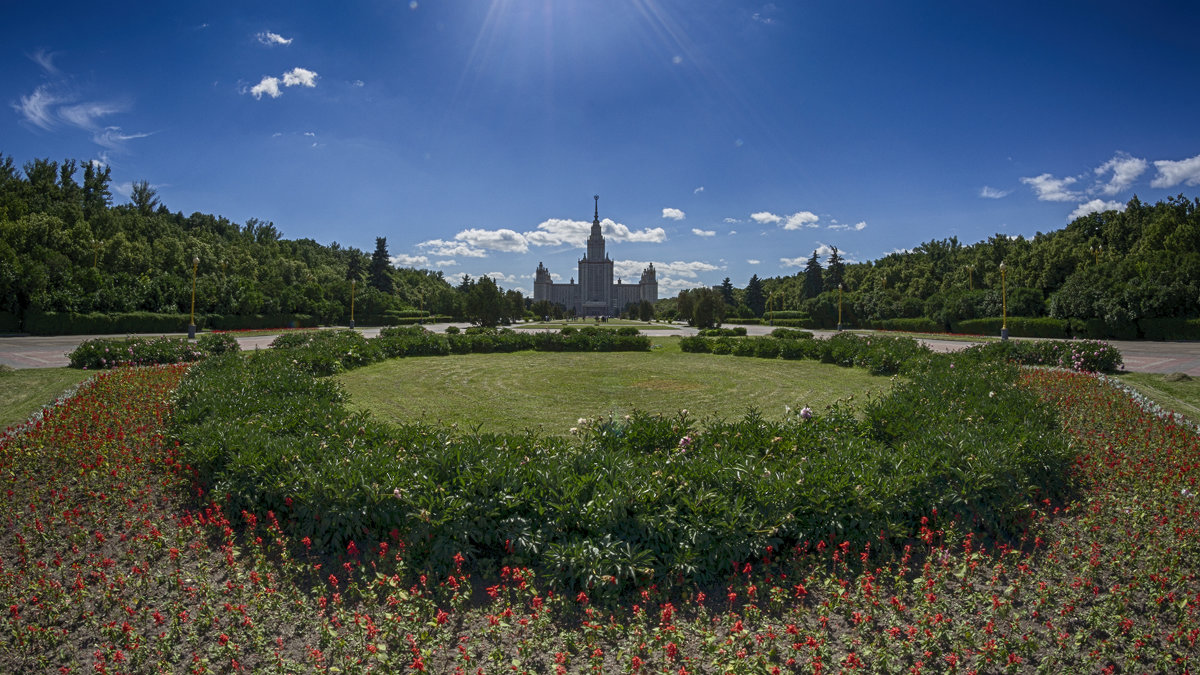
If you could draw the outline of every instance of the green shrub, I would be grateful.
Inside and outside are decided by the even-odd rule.
[[[793,340],[798,339],[809,339],[813,338],[813,333],[807,331],[788,328],[776,328],[771,332],[770,336],[779,339]]]
[[[97,338],[85,341],[68,355],[70,367],[86,369],[101,369],[132,365],[169,364],[199,360],[205,355],[197,345],[193,345],[184,337],[132,337],[130,338]]]
[[[184,456],[213,494],[229,496],[226,511],[274,512],[294,537],[310,537],[316,551],[344,550],[346,541],[398,530],[410,564],[450,573],[456,554],[497,565],[532,566],[560,587],[589,589],[594,595],[680,577],[707,585],[725,577],[730,562],[754,559],[768,551],[834,538],[856,546],[897,547],[917,533],[921,518],[936,508],[940,516],[969,523],[995,538],[1010,536],[1033,500],[1064,497],[1069,452],[1052,414],[1034,395],[1017,386],[1015,368],[937,356],[917,360],[928,366],[867,407],[861,420],[847,405],[770,422],[751,412],[740,420],[710,422],[701,427],[686,415],[652,416],[636,413],[624,419],[583,420],[572,439],[466,433],[417,425],[386,427],[347,409],[337,382],[317,377],[302,352],[317,349],[335,333],[308,346],[274,349],[249,359],[233,354],[211,358],[194,367],[179,390],[172,429]],[[831,341],[714,338],[712,344],[812,345]],[[849,337],[833,341],[842,351],[872,351],[880,345]]]
[[[21,332],[21,323],[18,316],[10,312],[4,311],[0,311],[0,333],[14,333]]]
[[[237,315],[223,315],[214,314],[205,316],[206,326],[214,330],[268,330],[284,328],[304,328],[317,327],[320,323],[315,317],[303,314]]]
[[[804,320],[809,319],[808,314],[802,311],[790,310],[777,310],[764,313],[762,319],[767,321],[792,320]]]
[[[240,351],[240,346],[236,339],[232,335],[225,333],[206,333],[199,337],[196,344],[197,348],[207,356],[214,356],[227,353]]]
[[[770,321],[770,324],[774,326],[800,328],[809,328],[814,327],[814,322],[810,319],[788,319],[774,319]]]
[[[679,343],[681,351],[689,353],[711,353],[711,348],[708,340],[698,336],[688,336],[680,338]]]
[[[1145,339],[1156,340],[1200,340],[1200,319],[1166,318],[1143,318],[1138,321],[1139,328]]]
[[[697,334],[706,337],[735,337],[746,336],[747,330],[745,327],[739,326],[734,328],[711,328],[698,330]]]
[[[870,327],[875,329],[908,332],[923,332],[936,333],[945,332],[945,325],[940,322],[924,317],[914,318],[891,318],[870,322]]]
[[[46,312],[30,309],[24,314],[24,331],[33,335],[82,335],[160,333],[181,333],[186,331],[190,318],[188,314],[159,314],[147,312],[116,313],[112,314],[90,313],[83,314]],[[197,314],[197,325],[203,327],[205,317]]]
[[[1024,365],[1052,366],[1087,372],[1115,372],[1123,365],[1120,352],[1107,343],[1088,340],[1054,341],[1050,340],[1025,341],[1008,340],[976,345],[961,352],[962,358],[982,362],[1007,361]]]
[[[271,349],[287,352],[297,365],[316,375],[330,375],[359,367],[382,360],[383,353],[378,342],[370,341],[353,329],[297,332],[281,334],[271,344]]]
[[[1045,317],[1008,317],[1007,324],[1009,335],[1013,337],[1032,337],[1058,339],[1063,339],[1070,336],[1070,326],[1068,320]],[[964,320],[954,324],[952,328],[955,333],[986,335],[1000,335],[1004,320],[998,316],[985,318]]]
[[[448,335],[454,335],[460,333],[459,327],[454,325],[450,325],[445,328],[444,332]]]

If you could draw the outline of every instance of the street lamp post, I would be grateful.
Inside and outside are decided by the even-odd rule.
[[[838,317],[837,330],[841,332],[843,328],[842,323],[842,302],[843,284],[839,283],[838,288]]]
[[[352,280],[351,299],[349,328],[352,329],[355,327],[354,312],[354,299],[356,283],[356,280]]]
[[[1002,261],[999,266],[1002,278],[1002,321],[1001,340],[1008,340],[1006,299],[1006,264]]]
[[[195,302],[196,280],[196,276],[199,259],[198,257],[193,257],[193,279],[191,301],[191,317],[188,329],[188,339],[190,340],[195,339],[196,335],[195,314]]]

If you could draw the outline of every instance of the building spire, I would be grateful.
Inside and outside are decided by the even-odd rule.
[[[594,220],[598,222],[598,202],[599,196],[594,194],[595,206]]]

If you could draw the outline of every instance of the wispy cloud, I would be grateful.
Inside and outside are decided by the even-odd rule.
[[[269,31],[264,31],[256,34],[256,39],[262,44],[271,46],[278,45],[288,45],[292,43],[293,39],[284,37],[276,33]]]
[[[696,188],[695,188],[693,192],[694,194],[698,194],[704,192],[705,188],[704,186],[700,186]]]
[[[1170,188],[1183,183],[1189,186],[1200,185],[1200,155],[1178,161],[1166,160],[1159,160],[1154,162],[1157,174],[1151,183],[1151,187],[1160,188]]]
[[[1148,168],[1147,160],[1133,157],[1126,153],[1118,152],[1115,156],[1094,170],[1094,175],[1101,176],[1111,172],[1112,176],[1107,183],[1097,186],[1100,192],[1109,196],[1115,195],[1129,188]]]
[[[45,50],[40,49],[29,56],[29,57],[41,67],[47,74],[57,76],[60,72],[53,62],[56,52],[48,52]]]
[[[666,219],[670,219],[678,221],[685,219],[685,214],[682,210],[675,208],[662,208],[662,217]]]
[[[728,224],[735,224],[743,222],[739,219],[735,218],[727,217],[722,221]]]
[[[48,84],[37,87],[29,96],[21,96],[19,102],[13,105],[14,109],[23,117],[25,121],[44,130],[51,130],[55,125],[55,120],[53,108],[65,100],[52,92]]]
[[[132,140],[149,137],[153,133],[124,133],[120,127],[110,126],[93,134],[93,141],[102,146],[111,150],[123,150],[126,142]]]
[[[60,107],[58,113],[61,117],[72,125],[85,129],[94,129],[98,127],[100,118],[125,111],[125,106],[102,102],[90,102],[81,104]]]
[[[1097,213],[1112,210],[1123,212],[1126,208],[1126,204],[1116,201],[1106,201],[1099,199],[1095,199],[1079,205],[1068,217],[1068,221],[1093,213]]]
[[[1000,199],[1008,196],[1011,192],[1011,190],[1001,190],[985,185],[981,190],[979,196],[983,198],[996,199]]]
[[[247,90],[255,99],[261,99],[264,94],[272,98],[278,98],[282,95],[281,84],[283,87],[302,86],[312,88],[316,86],[316,82],[319,76],[316,72],[299,67],[286,72],[280,77],[266,76],[257,84]]]
[[[1039,201],[1050,201],[1057,202],[1074,201],[1080,198],[1080,194],[1067,188],[1077,182],[1077,178],[1073,177],[1056,178],[1047,172],[1035,177],[1023,177],[1019,180],[1033,189]]]
[[[715,230],[705,230],[697,228],[692,228],[692,233],[697,236],[704,237],[712,237],[716,235]]]

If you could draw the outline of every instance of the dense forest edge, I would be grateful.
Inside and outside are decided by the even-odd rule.
[[[534,302],[516,290],[505,290],[486,277],[449,281],[438,271],[397,268],[390,261],[385,237],[377,237],[373,253],[309,239],[287,240],[273,223],[251,219],[241,225],[211,214],[171,212],[146,181],[133,184],[128,204],[113,204],[110,169],[87,161],[35,159],[18,168],[13,158],[0,155],[0,333],[177,332],[190,321],[194,279],[196,324],[205,329],[229,329],[344,324],[350,321],[352,298],[357,325],[390,325],[454,319],[489,325],[532,317],[561,316],[561,308]],[[868,262],[846,264],[836,248],[822,261],[815,250],[804,269],[791,276],[751,278],[742,289],[727,279],[720,286],[688,290],[651,307],[630,307],[628,312],[641,318],[681,319],[703,326],[726,322],[825,327],[852,327],[998,334],[1002,312],[1015,336],[1200,339],[1200,200],[1179,195],[1151,205],[1132,197],[1124,210],[1088,214],[1055,231],[1027,237],[999,234],[975,244],[962,244],[954,237],[930,242]]]

